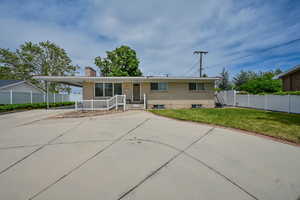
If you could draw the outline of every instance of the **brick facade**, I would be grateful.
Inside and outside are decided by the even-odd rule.
[[[209,82],[205,82],[205,90],[197,91],[190,91],[188,82],[168,82],[168,90],[164,91],[152,91],[150,88],[150,82],[141,82],[140,90],[141,98],[142,100],[144,94],[146,94],[147,102],[147,107],[150,108],[157,104],[163,104],[167,108],[191,108],[191,104],[200,104],[204,107],[215,107],[214,85],[213,81]],[[99,99],[94,96],[94,91],[95,83],[89,82],[85,82],[83,85],[83,100],[94,99]],[[129,82],[124,82],[126,83],[122,83],[122,93],[125,94],[128,100],[132,100],[133,83]]]

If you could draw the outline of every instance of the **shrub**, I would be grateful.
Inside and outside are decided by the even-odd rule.
[[[300,95],[300,91],[289,91],[285,92],[278,92],[272,94],[276,95]]]
[[[47,107],[47,103],[34,103],[32,104],[29,103],[25,104],[14,104],[4,105],[0,105],[0,112],[4,112],[8,111],[24,109],[36,109],[45,108]],[[74,105],[74,102],[58,102],[56,103],[49,103],[49,107],[58,107],[63,106]]]

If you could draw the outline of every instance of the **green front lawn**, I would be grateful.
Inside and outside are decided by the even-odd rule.
[[[150,112],[164,116],[179,119],[218,125],[240,129],[254,132],[290,141],[296,143],[300,143],[300,114],[292,114],[277,112],[264,111],[251,109],[237,108],[208,108],[206,109],[178,109],[156,110],[150,110]]]

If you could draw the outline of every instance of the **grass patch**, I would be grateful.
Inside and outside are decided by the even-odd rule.
[[[240,129],[254,132],[290,141],[296,143],[300,144],[300,115],[296,114],[283,113],[241,108],[208,108],[206,109],[177,109],[155,110],[150,110],[152,113],[177,119],[199,122],[218,125]]]
[[[27,104],[14,104],[4,105],[0,105],[0,112],[4,112],[16,110],[38,109],[43,108],[47,108],[47,103],[29,103]],[[74,105],[74,102],[58,102],[56,103],[49,103],[49,107],[59,107],[63,106]]]

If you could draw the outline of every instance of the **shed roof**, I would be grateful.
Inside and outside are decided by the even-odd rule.
[[[300,71],[300,65],[296,65],[296,66],[284,72],[279,74],[280,75],[275,76],[274,79],[278,79],[291,74],[295,72]]]
[[[0,80],[0,88],[3,87],[4,87],[18,83],[25,82],[22,80]]]

